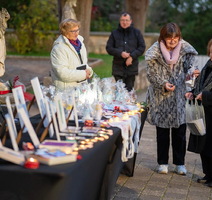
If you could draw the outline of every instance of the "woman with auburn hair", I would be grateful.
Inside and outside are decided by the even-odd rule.
[[[185,107],[186,101],[185,96],[186,90],[186,86],[185,82],[188,75],[193,75],[194,69],[195,55],[197,55],[197,51],[187,42],[183,40],[179,26],[175,23],[166,23],[161,29],[159,39],[146,51],[145,58],[147,65],[147,77],[150,83],[147,92],[146,102],[147,102],[149,109],[147,117],[147,121],[151,124],[156,126],[157,144],[157,151],[158,173],[164,174],[168,174],[169,149],[170,143],[170,133],[171,131],[171,136],[173,155],[173,164],[176,165],[175,170],[177,174],[184,175],[187,173],[185,165],[186,141],[186,124]]]

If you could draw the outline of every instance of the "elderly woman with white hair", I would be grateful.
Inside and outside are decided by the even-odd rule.
[[[79,35],[80,28],[80,24],[77,20],[71,19],[64,19],[60,24],[60,30],[61,34],[56,40],[53,45],[51,53],[51,61],[52,67],[51,74],[54,86],[60,90],[65,90],[77,85],[90,78],[93,74],[92,68],[88,66],[87,61],[88,63],[87,52],[85,46],[83,42],[83,37]]]

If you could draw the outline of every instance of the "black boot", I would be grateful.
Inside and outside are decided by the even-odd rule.
[[[208,179],[209,178],[205,175],[204,177],[200,178],[197,179],[197,182],[200,183],[205,183]]]

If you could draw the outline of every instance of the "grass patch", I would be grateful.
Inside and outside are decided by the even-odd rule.
[[[93,69],[96,74],[101,78],[111,77],[112,75],[112,64],[113,56],[106,54],[97,54],[91,53],[87,56],[90,58],[95,58],[102,59],[103,61],[103,63],[98,66],[94,67]],[[50,57],[50,52],[30,52],[26,54],[23,55],[26,56],[43,56]],[[7,52],[8,55],[20,55],[20,54],[12,52]],[[142,57],[139,57],[139,61],[143,60],[144,58],[144,56],[140,56]]]
[[[89,58],[95,58],[102,59],[103,61],[103,63],[98,66],[94,67],[93,70],[100,78],[111,77],[112,75],[112,61],[113,57],[109,55],[105,54],[96,54],[90,53],[89,56]]]
[[[96,54],[90,53],[89,56],[89,58],[98,58],[103,60],[103,63],[98,66],[94,67],[93,69],[96,74],[101,78],[110,77],[112,76],[112,64],[113,56],[106,54]],[[139,58],[139,62],[140,61],[144,60],[144,56],[140,56]]]

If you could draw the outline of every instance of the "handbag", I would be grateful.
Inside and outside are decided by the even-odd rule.
[[[206,134],[205,121],[205,116],[204,109],[202,103],[197,103],[199,102],[195,99],[196,100],[187,100],[186,105],[186,120],[187,126],[191,133],[192,134],[200,136],[202,136]]]

